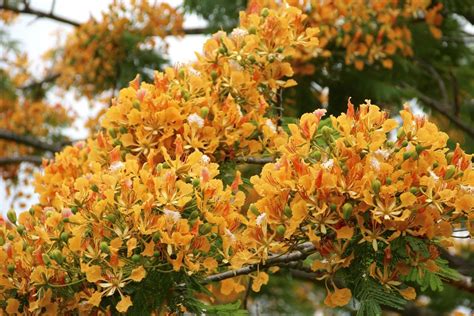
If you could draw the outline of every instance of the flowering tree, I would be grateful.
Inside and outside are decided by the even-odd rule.
[[[19,145],[2,147],[6,154],[34,155],[36,150],[59,151],[52,160],[42,160],[43,172],[33,179],[40,202],[24,212],[9,211],[0,228],[0,309],[9,314],[153,314],[178,313],[243,314],[251,292],[261,292],[269,282],[289,273],[323,285],[325,307],[356,309],[359,316],[380,314],[383,308],[402,309],[421,292],[442,290],[444,282],[472,292],[463,275],[450,267],[443,250],[454,245],[453,232],[461,229],[470,236],[474,231],[474,174],[471,157],[458,146],[448,148],[448,136],[424,117],[414,115],[407,105],[400,112],[401,124],[368,100],[356,108],[348,99],[345,114],[326,117],[326,109],[316,109],[293,120],[283,117],[283,91],[298,84],[292,77],[311,59],[328,53],[327,45],[333,33],[308,26],[308,20],[317,25],[321,20],[305,14],[296,6],[262,2],[250,3],[246,12],[240,12],[240,25],[231,32],[217,32],[207,41],[195,62],[149,73],[146,55],[156,53],[150,34],[165,36],[182,32],[180,13],[164,4],[159,12],[146,1],[132,2],[132,11],[115,1],[101,23],[93,20],[81,25],[68,40],[56,66],[58,85],[75,88],[81,94],[93,99],[101,92],[117,89],[134,64],[147,80],[137,76],[112,99],[92,137],[65,147],[62,137],[58,146],[25,135],[48,135],[48,128],[24,133],[14,123],[4,138]],[[391,53],[411,54],[408,47],[374,42],[375,50],[384,50],[385,55],[355,54],[351,44],[361,49],[362,43],[341,43],[349,63],[359,70],[374,62],[391,69]],[[14,115],[37,104],[13,96],[5,105]],[[62,111],[54,110],[55,120],[44,119],[34,126],[56,128],[71,119]],[[22,65],[4,72],[21,82]],[[439,36],[436,18],[426,18],[433,35]],[[440,8],[422,8],[427,16],[436,15]],[[38,102],[41,113],[48,113],[48,106]],[[329,6],[330,13],[343,9]],[[4,169],[13,174],[19,169]],[[103,72],[92,71],[100,66]],[[12,115],[4,116],[9,123]]]

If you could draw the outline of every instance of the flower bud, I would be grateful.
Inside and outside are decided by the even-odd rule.
[[[404,130],[401,128],[397,131],[397,138],[401,139],[402,138],[406,135]]]
[[[16,224],[17,218],[16,212],[14,210],[10,209],[7,213],[7,217],[11,223]]]
[[[211,231],[212,227],[213,226],[209,223],[204,223],[206,224],[202,224],[199,228],[199,232],[201,235],[205,235],[209,233]]]
[[[344,219],[347,220],[351,217],[353,209],[353,207],[351,203],[348,202],[344,204],[342,208],[343,216]]]
[[[50,265],[51,261],[50,257],[46,254],[42,254],[42,259],[45,265]]]
[[[161,237],[161,234],[159,232],[155,232],[157,233],[154,233],[152,239],[155,243],[159,241]]]
[[[117,135],[116,130],[117,129],[111,128],[108,130],[109,135],[113,138],[116,138]]]
[[[416,187],[411,187],[410,189],[410,193],[414,194],[415,196],[419,191],[420,190]]]
[[[269,10],[267,8],[263,8],[261,12],[261,16],[263,17],[267,17],[269,14]]]
[[[108,243],[104,241],[103,240],[100,244],[100,250],[105,253],[109,253],[110,251],[110,249]]]
[[[194,187],[198,187],[200,184],[200,180],[196,178],[195,177],[192,181],[193,188]]]
[[[291,209],[287,204],[284,209],[284,213],[287,217],[291,217],[292,215],[292,211]]]
[[[416,147],[416,151],[419,155],[425,148],[420,144],[417,144]]]
[[[376,179],[372,181],[371,186],[372,189],[375,194],[378,195],[380,191],[381,186],[381,182],[377,179]]]
[[[17,232],[21,235],[23,235],[25,232],[25,226],[21,224],[17,225]]]
[[[259,212],[258,209],[255,204],[252,203],[249,208],[251,212],[257,216],[261,214]]]
[[[132,261],[135,263],[139,263],[141,260],[141,255],[137,254],[134,254],[132,257]]]
[[[108,214],[105,218],[106,220],[112,223],[114,223],[116,220],[116,216],[113,214]]]
[[[210,74],[212,81],[216,81],[218,77],[218,75],[217,71],[213,70],[210,72]]]
[[[315,159],[316,161],[320,161],[321,159],[321,152],[317,150],[311,153],[311,158]]]
[[[452,178],[455,173],[456,169],[455,166],[451,165],[449,165],[447,169],[445,174],[444,179],[447,180],[451,178]]]
[[[67,242],[69,238],[69,234],[66,232],[62,232],[60,236],[60,238],[63,242]]]
[[[201,108],[200,113],[202,115],[199,115],[203,118],[206,118],[209,112],[209,108],[205,106]]]
[[[188,219],[192,220],[197,218],[199,216],[199,212],[196,210],[195,210],[189,215]]]
[[[453,156],[454,158],[454,154],[453,152],[449,152],[446,156],[447,162],[450,163],[451,163]]]
[[[285,233],[286,229],[284,225],[280,224],[281,225],[278,225],[276,229],[276,233],[280,236],[283,236]]]
[[[62,264],[64,260],[64,258],[60,250],[58,249],[56,249],[50,252],[50,257],[54,260],[59,264]]]
[[[11,274],[13,274],[15,270],[15,265],[13,264],[8,264],[7,267],[7,271]]]

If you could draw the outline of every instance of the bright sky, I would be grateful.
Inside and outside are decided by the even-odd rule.
[[[58,31],[62,39],[73,30],[72,26],[44,18],[40,19],[30,15],[21,15],[13,25],[7,27],[7,31],[13,39],[19,41],[21,50],[27,52],[32,63],[32,73],[40,79],[44,72],[44,65],[41,59],[43,53],[57,44],[57,37]],[[106,10],[111,0],[83,0],[79,1],[65,0],[56,0],[54,11],[56,15],[68,18],[75,21],[82,22],[86,21],[91,15],[96,18],[100,18],[102,10]],[[194,51],[200,51],[207,36],[194,35],[181,38],[168,38],[169,48],[169,55],[172,63],[185,63],[195,59]],[[86,137],[86,131],[81,127],[88,116],[94,115],[86,99],[76,100],[71,93],[61,98],[54,95],[49,96],[51,102],[60,102],[72,107],[81,116],[74,128],[67,132],[74,139],[80,139]],[[5,183],[0,179],[0,214],[7,212],[11,202],[5,197]],[[48,12],[54,0],[32,0],[30,7]],[[205,26],[205,21],[195,16],[185,16],[185,27],[196,27]],[[181,0],[163,0],[176,7],[181,4]],[[37,199],[33,198],[28,202],[35,203]]]

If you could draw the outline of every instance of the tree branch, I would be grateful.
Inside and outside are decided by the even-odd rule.
[[[263,164],[270,163],[275,161],[275,158],[273,157],[237,157],[233,159],[238,163],[255,164]]]
[[[52,74],[47,76],[41,80],[37,81],[33,81],[29,83],[19,87],[20,89],[25,90],[37,87],[41,87],[44,84],[53,82],[61,75],[57,74]]]
[[[50,19],[76,27],[79,27],[82,23],[57,15],[53,13],[54,6],[52,6],[51,11],[47,12],[30,8],[29,5],[26,5],[22,8],[20,8],[8,5],[8,3],[3,2],[3,4],[0,4],[0,10],[5,10],[10,11],[21,14],[27,14],[34,15],[40,18],[46,18]],[[207,34],[211,32],[210,28],[204,27],[196,27],[194,28],[188,28],[180,30],[186,35],[198,35]],[[173,35],[170,32],[169,35]]]
[[[80,26],[80,23],[57,15],[52,12],[46,12],[30,8],[29,5],[26,5],[22,8],[11,6],[4,2],[4,3],[0,5],[0,9],[5,10],[11,11],[17,13],[34,15],[40,18],[47,18],[63,23],[71,25],[76,27]]]
[[[44,158],[37,156],[32,155],[30,156],[25,156],[5,157],[0,157],[0,166],[14,164],[19,164],[25,162],[27,162],[35,164],[41,164]]]
[[[453,108],[452,106],[448,106],[443,104],[436,100],[420,92],[420,91],[405,83],[401,85],[408,89],[412,90],[416,93],[416,97],[422,101],[426,105],[443,115],[447,118],[455,125],[464,132],[468,134],[472,138],[474,138],[474,128],[470,125],[464,122],[453,114],[448,111],[446,111],[446,107]]]
[[[474,293],[474,286],[472,283],[472,278],[462,275],[460,280],[447,282],[447,284],[448,284],[456,288],[465,292]]]
[[[443,105],[448,106],[449,106],[448,102],[448,94],[446,86],[444,81],[442,77],[436,69],[429,63],[419,59],[415,59],[421,66],[428,70],[429,74],[437,81],[439,89],[440,92],[443,100]],[[444,110],[448,111],[451,109],[447,108]]]
[[[204,285],[214,282],[216,282],[242,275],[247,275],[253,272],[267,269],[273,266],[283,266],[291,262],[304,260],[308,256],[316,251],[315,246],[310,242],[305,242],[295,247],[297,250],[290,252],[284,254],[274,255],[268,259],[264,262],[260,263],[252,264],[239,269],[226,271],[221,273],[214,274],[207,277],[200,283]],[[186,283],[182,283],[177,285],[176,284],[176,288],[186,288]]]
[[[464,122],[453,114],[445,110],[442,104],[441,104],[436,100],[429,97],[420,93],[418,96],[424,103],[430,107],[446,117],[455,125],[460,129],[466,133],[470,135],[471,138],[474,138],[474,128],[470,125]]]
[[[54,152],[58,152],[68,143],[51,144],[30,136],[20,135],[5,129],[0,129],[0,139],[14,142],[25,145],[44,151]]]
[[[259,270],[264,270],[270,267],[295,261],[303,260],[311,254],[315,252],[315,246],[311,242],[307,242],[297,246],[297,250],[285,254],[279,255],[275,255],[267,259],[265,263],[259,263],[246,266],[242,268],[236,270],[232,270],[212,275],[204,279],[203,284],[220,281],[242,275],[246,275]]]

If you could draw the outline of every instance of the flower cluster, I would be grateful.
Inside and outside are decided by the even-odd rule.
[[[294,85],[294,80],[286,79],[294,74],[288,60],[298,48],[316,47],[315,29],[303,27],[303,20],[298,9],[290,8],[285,10],[275,11],[264,9],[261,14],[249,14],[241,13],[241,26],[228,35],[223,32],[218,32],[204,44],[204,50],[195,63],[174,68],[169,68],[163,73],[155,73],[154,84],[140,83],[138,77],[131,83],[130,87],[121,91],[115,105],[105,114],[102,125],[107,130],[115,145],[120,147],[122,151],[130,152],[142,159],[159,159],[161,147],[171,148],[179,137],[183,142],[183,148],[186,152],[197,149],[220,160],[238,155],[249,155],[271,152],[276,147],[282,136],[277,126],[275,107],[278,106],[277,94],[280,89]]]
[[[145,59],[147,55],[155,48],[156,44],[154,37],[164,37],[171,34],[178,35],[182,27],[183,17],[178,11],[166,3],[156,4],[150,4],[148,0],[133,1],[129,6],[120,1],[115,1],[110,5],[108,13],[103,13],[100,22],[92,18],[74,31],[67,39],[64,50],[55,66],[57,72],[61,74],[57,84],[66,87],[75,86],[83,96],[92,97],[99,93],[116,87],[117,83],[130,67],[137,69],[136,61],[133,57]]]
[[[365,278],[408,299],[413,299],[417,293],[405,283],[420,274],[444,272],[436,247],[449,245],[453,228],[463,224],[474,232],[474,174],[470,157],[458,147],[450,152],[446,146],[447,136],[424,118],[415,116],[407,109],[401,110],[402,126],[368,101],[356,111],[351,103],[346,114],[323,121],[324,109],[303,115],[297,124],[288,125],[289,134],[280,128],[277,121],[278,91],[295,84],[290,59],[305,50],[317,50],[316,29],[305,27],[302,12],[292,6],[241,13],[241,25],[230,34],[219,32],[206,42],[197,62],[155,73],[154,83],[141,83],[138,77],[122,90],[101,121],[101,129],[94,137],[66,148],[51,163],[45,163],[44,173],[35,179],[40,203],[18,217],[12,210],[0,226],[0,309],[10,313],[64,313],[105,314],[119,312],[141,313],[144,302],[146,310],[181,311],[190,310],[186,287],[200,282],[206,276],[272,260],[303,245],[314,252],[306,261],[327,285],[326,305],[333,307],[347,305],[356,286],[349,279],[340,287],[335,277],[348,272]],[[276,162],[265,165],[261,173],[249,179],[260,198],[247,208],[242,176],[238,170],[228,186],[220,177],[221,164],[236,157],[267,154],[281,156]],[[225,296],[245,289],[238,279],[226,278],[219,288]],[[253,290],[258,291],[270,278],[267,272],[260,270],[251,276]]]
[[[165,161],[159,164],[149,163],[141,165],[137,159],[131,155],[122,160],[113,149],[103,167],[99,161],[91,162],[91,172],[78,176],[70,187],[59,178],[60,172],[53,175],[51,180],[61,183],[56,189],[57,198],[47,207],[35,206],[15,219],[13,213],[9,213],[9,218],[15,225],[14,229],[4,225],[0,235],[3,246],[0,255],[5,263],[1,270],[2,299],[7,301],[7,312],[17,311],[20,302],[29,301],[27,305],[21,307],[23,311],[38,312],[44,308],[50,312],[77,310],[88,313],[100,306],[102,300],[115,294],[121,298],[115,308],[120,312],[126,311],[132,304],[126,287],[134,282],[140,282],[149,274],[156,272],[176,272],[184,269],[188,275],[215,272],[219,264],[228,259],[236,240],[233,233],[245,219],[238,211],[242,205],[246,195],[229,187],[224,187],[221,181],[216,179],[218,165],[210,162],[206,156],[196,151],[186,156],[177,155],[176,159],[171,159],[164,148]],[[69,148],[58,156],[56,170],[60,171],[71,160],[85,159],[87,148],[76,147]],[[75,294],[69,297],[60,294],[66,288],[77,290]],[[47,200],[47,193],[42,193],[43,203]]]
[[[453,152],[446,149],[447,135],[438,131],[437,127],[422,117],[416,117],[406,108],[400,112],[403,122],[401,127],[376,106],[367,101],[356,113],[350,102],[348,112],[337,117],[331,117],[332,127],[319,125],[324,109],[303,115],[298,125],[289,125],[291,135],[287,143],[281,147],[282,157],[275,163],[265,165],[260,175],[252,177],[251,181],[261,198],[249,208],[248,215],[249,222],[243,234],[247,243],[242,251],[235,254],[230,263],[239,268],[244,262],[266,260],[270,253],[279,253],[289,250],[293,244],[309,241],[316,245],[318,256],[314,258],[311,268],[315,271],[328,283],[340,269],[350,269],[361,261],[354,262],[356,245],[368,245],[370,252],[384,256],[383,265],[378,266],[376,260],[368,261],[365,272],[388,288],[397,291],[408,300],[414,298],[414,289],[405,285],[404,278],[412,267],[434,271],[439,271],[436,261],[439,255],[434,245],[449,246],[453,229],[465,222],[470,232],[474,233],[474,174],[470,155],[465,154],[458,146]],[[424,257],[414,245],[405,249],[403,259],[393,260],[391,252],[400,251],[400,241],[411,237],[422,240],[430,250]],[[352,295],[349,289],[338,289],[334,284],[334,291],[329,290],[325,303],[330,306],[341,306],[347,304]],[[394,141],[388,139],[395,130],[398,136]]]
[[[36,178],[36,188],[41,202],[17,218],[14,212],[8,212],[9,223],[2,224],[0,256],[5,263],[0,270],[0,301],[7,312],[51,312],[77,310],[86,313],[105,311],[126,312],[133,304],[133,286],[163,273],[178,282],[182,277],[214,273],[226,266],[241,243],[236,235],[247,220],[240,210],[245,201],[245,194],[238,189],[242,182],[238,172],[232,185],[226,186],[217,178],[219,165],[214,162],[238,155],[262,153],[277,147],[277,139],[286,137],[271,117],[271,102],[275,102],[277,90],[295,84],[287,78],[293,74],[287,58],[298,47],[316,45],[315,30],[303,28],[300,13],[297,9],[265,10],[258,14],[242,14],[242,26],[229,35],[219,32],[205,44],[204,51],[196,63],[155,73],[154,84],[140,83],[138,78],[131,82],[129,88],[123,89],[114,104],[103,116],[102,129],[95,137],[68,147],[56,156],[55,161],[45,164],[44,173]]]
[[[441,3],[434,4],[430,1],[368,1],[358,0],[352,1],[338,0],[334,1],[304,0],[286,1],[291,5],[302,9],[308,16],[308,22],[310,26],[318,26],[320,30],[320,42],[321,56],[330,57],[339,49],[343,50],[345,63],[361,70],[367,65],[379,63],[386,68],[393,68],[393,55],[412,56],[410,22],[419,20],[426,24],[434,37],[438,39],[442,36],[439,26],[442,22]],[[283,2],[271,0],[255,0],[249,2],[249,10],[263,6],[280,6]],[[314,70],[313,66],[304,64],[298,71],[311,74]],[[301,59],[305,60],[309,57],[302,53]]]

